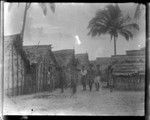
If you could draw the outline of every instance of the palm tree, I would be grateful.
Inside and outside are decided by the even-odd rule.
[[[134,23],[131,23],[131,19],[129,15],[124,16],[121,10],[118,5],[119,4],[114,4],[116,5],[108,5],[102,10],[98,10],[96,13],[95,17],[90,20],[89,22],[88,29],[90,29],[88,35],[91,35],[93,37],[98,35],[99,36],[103,34],[109,34],[111,38],[111,40],[114,39],[114,55],[116,55],[116,41],[119,35],[123,36],[128,42],[131,37],[132,40],[133,36],[133,30],[139,30],[139,28],[138,24]]]
[[[21,38],[23,42],[23,40],[25,27],[26,21],[27,13],[31,5],[31,3],[25,3],[24,15],[23,19],[23,23],[21,31]],[[55,10],[55,4],[53,3],[38,3],[38,4],[42,9],[43,12],[46,17],[47,13],[47,5],[48,5],[54,14]],[[12,7],[12,3],[10,3],[8,9],[9,11]],[[18,6],[19,8],[19,4],[18,2]]]

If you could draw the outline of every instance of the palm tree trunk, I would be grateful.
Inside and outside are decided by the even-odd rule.
[[[118,54],[116,52],[116,37],[114,35],[114,55]]]
[[[24,33],[26,21],[26,19],[28,7],[27,2],[25,6],[23,21],[23,24],[21,32],[21,37],[23,43],[23,41]]]

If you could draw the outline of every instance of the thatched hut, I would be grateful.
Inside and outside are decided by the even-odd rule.
[[[25,92],[25,85],[27,81],[26,77],[28,73],[30,70],[29,60],[28,60],[26,55],[22,47],[22,40],[20,36],[20,34],[16,34],[12,35],[6,36],[4,38],[4,61],[5,59],[4,66],[4,89],[6,94],[10,96],[19,95],[24,94]]]
[[[74,59],[75,61],[74,49],[65,49],[67,50],[63,50],[53,51],[54,55],[59,66],[60,67],[64,69],[62,69],[64,74],[65,74],[64,83],[64,87],[68,87],[70,85],[71,79],[71,68],[72,70],[71,64],[72,66]],[[61,85],[60,84],[60,80],[57,81],[57,86]]]
[[[57,69],[58,65],[56,61],[55,57],[52,51],[51,50],[51,45],[35,45],[31,46],[24,46],[24,51],[25,49],[28,58],[30,62],[31,68],[31,73],[32,79],[30,83],[28,84],[28,88],[29,88],[31,92],[39,92],[49,90],[53,90],[56,86],[56,82],[58,78],[58,74]]]
[[[140,89],[144,89],[145,79],[145,52],[142,48],[142,50],[127,51],[127,55],[121,56],[112,56],[112,60],[113,62],[117,61],[113,66],[113,74],[112,72],[114,79],[113,78],[114,87],[117,89],[128,89],[126,90],[133,89],[131,90]]]

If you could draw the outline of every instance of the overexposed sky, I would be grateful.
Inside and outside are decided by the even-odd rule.
[[[32,3],[27,16],[25,32],[24,45],[28,45],[47,44],[52,44],[53,50],[68,49],[75,49],[76,53],[83,53],[88,52],[91,60],[97,57],[108,57],[112,55],[114,50],[113,46],[113,41],[110,41],[110,35],[105,35],[94,37],[88,36],[87,34],[89,30],[87,29],[88,23],[95,15],[96,10],[104,8],[108,4],[102,3],[56,3],[56,9],[55,13],[52,13],[49,8],[47,16],[44,16],[41,9],[37,3]],[[24,7],[24,3],[20,3],[19,8],[16,2],[13,6],[11,10],[12,11],[8,11],[8,3],[5,3],[5,11],[4,9],[5,15],[4,19],[5,23],[4,25],[5,27],[5,35],[11,35],[17,33],[21,31],[23,16]],[[134,39],[129,42],[127,42],[124,38],[119,36],[117,43],[117,54],[125,54],[125,50],[139,49],[145,46],[145,12],[143,9],[143,13],[139,21],[140,31],[135,35]],[[131,3],[118,4],[122,10],[124,14],[129,13],[133,15],[135,8],[135,4]]]

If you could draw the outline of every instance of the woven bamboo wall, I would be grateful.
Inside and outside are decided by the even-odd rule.
[[[4,66],[4,91],[6,95],[11,96],[20,95],[24,93],[24,89],[25,73],[25,63],[23,59],[16,49],[15,48],[13,44],[13,41],[16,40],[21,40],[19,39],[18,38],[19,35],[11,35],[13,36],[9,36],[5,37],[5,43],[4,47],[5,47],[4,51],[5,53],[4,57],[5,61]],[[20,44],[21,46],[21,43]]]
[[[137,90],[144,90],[145,76],[145,56],[143,50],[134,50],[132,51],[127,51],[127,55],[122,55],[112,56],[112,62],[116,61],[116,62],[113,66],[113,74],[115,77],[114,81],[114,85],[116,89]]]

